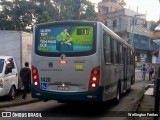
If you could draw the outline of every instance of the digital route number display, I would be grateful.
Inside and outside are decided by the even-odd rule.
[[[90,29],[88,28],[83,28],[81,29],[77,29],[77,35],[89,35],[90,33]]]

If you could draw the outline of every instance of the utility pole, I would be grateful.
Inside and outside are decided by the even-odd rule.
[[[134,34],[134,30],[136,22],[136,15],[134,15],[133,20],[133,24],[131,30],[131,38],[130,36],[131,40],[131,46],[133,46]]]
[[[80,17],[80,10],[81,4],[81,0],[74,0],[73,14],[73,20],[78,20]]]

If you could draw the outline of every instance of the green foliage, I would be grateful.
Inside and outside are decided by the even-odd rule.
[[[119,0],[117,1],[120,5],[125,6],[126,4],[124,0]]]
[[[38,16],[37,22],[40,23],[51,22],[52,20],[52,19],[48,12],[46,11],[45,11],[41,14],[43,15]]]
[[[97,13],[95,12],[94,5],[92,5],[92,3],[87,0],[53,0],[55,5],[56,5],[59,10],[59,15],[60,19],[58,20],[77,20],[81,19],[86,20],[96,20],[97,16]]]
[[[87,0],[40,0],[9,0],[11,1],[5,0],[1,0],[2,10],[0,13],[0,29],[11,30],[21,30],[25,31],[29,30],[27,28],[28,26],[32,27],[33,24],[35,24],[53,21],[70,20],[74,19],[76,20],[80,19],[87,20],[96,20],[97,18],[97,14],[94,9],[94,5],[92,5],[92,3]]]
[[[29,2],[25,1],[21,1],[17,0],[13,1],[5,1],[5,0],[1,3],[3,6],[3,10],[0,14],[0,16],[3,16],[0,19],[0,21],[3,21],[3,28],[0,29],[13,30],[24,30],[24,28],[32,23],[32,12],[29,8],[28,10]]]
[[[95,6],[94,5],[87,1],[83,1],[82,6],[82,8],[80,14],[80,19],[82,20],[95,21],[97,20],[97,14],[94,9],[96,8],[94,8]]]
[[[154,29],[160,24],[157,22],[153,21],[149,22],[151,23],[150,30],[152,31],[156,30]]]

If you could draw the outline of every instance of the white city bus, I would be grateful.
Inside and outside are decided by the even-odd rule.
[[[118,103],[121,94],[125,92],[130,89],[132,84],[134,84],[135,80],[134,50],[133,48],[117,35],[108,28],[101,22],[77,21],[59,21],[61,22],[56,22],[40,24],[34,26],[33,31],[33,38],[32,61],[32,97],[41,99],[46,100],[69,101],[84,101],[103,102],[112,99]]]

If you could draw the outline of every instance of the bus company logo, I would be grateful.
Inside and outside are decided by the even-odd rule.
[[[60,56],[63,61],[66,57],[66,56],[67,55],[63,54]]]
[[[49,68],[53,68],[53,63],[51,62],[49,62],[48,65]]]
[[[11,114],[11,112],[2,112],[2,117],[12,117]]]

